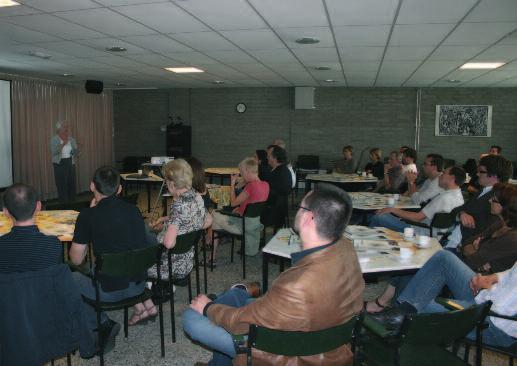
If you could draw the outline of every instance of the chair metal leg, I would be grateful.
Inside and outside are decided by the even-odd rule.
[[[241,253],[242,259],[243,273],[243,277],[245,280],[246,276],[246,262],[245,247],[245,243],[244,234],[241,239]]]
[[[159,319],[160,325],[159,323],[160,331],[161,353],[161,358],[165,357],[165,350],[164,331],[164,326],[163,309],[163,305],[161,300],[159,303]]]
[[[51,366],[54,366],[54,359],[51,359]]]
[[[233,235],[232,237],[231,252],[231,263],[235,262],[234,261],[234,247],[235,239]]]
[[[199,263],[199,259],[198,248],[199,242],[194,244],[194,265],[196,277],[196,294],[199,295],[201,291],[200,288],[200,282]],[[190,274],[189,277],[190,279]]]
[[[67,366],[71,366],[72,364],[71,359],[71,355],[69,352],[67,355]]]
[[[203,248],[202,246],[203,254],[203,265],[204,283],[204,291],[205,295],[208,291],[207,290],[207,277],[206,258],[206,254],[205,235],[203,235]]]
[[[170,293],[171,291],[170,298],[171,318],[171,324],[172,342],[175,343],[176,341],[175,322],[175,315],[174,298],[174,294],[173,287],[171,284],[170,289]]]
[[[470,345],[466,343],[465,345],[464,356],[464,361],[467,362],[468,362],[469,357]]]
[[[192,291],[191,278],[191,274],[189,273],[187,281],[188,287],[188,303],[189,305],[192,300]]]
[[[213,230],[212,232],[211,247],[212,245],[211,254],[210,269],[212,273],[214,268],[214,266],[213,268],[215,250],[214,243],[215,235],[215,231]],[[205,264],[206,266],[206,263]]]
[[[128,338],[128,307],[124,307],[124,334],[125,338]]]

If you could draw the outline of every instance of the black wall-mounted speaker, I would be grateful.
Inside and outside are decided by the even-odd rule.
[[[85,89],[87,93],[98,94],[102,93],[103,89],[103,83],[102,81],[92,80],[87,80],[85,83]]]

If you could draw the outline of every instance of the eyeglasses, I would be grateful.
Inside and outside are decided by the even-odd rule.
[[[303,211],[313,212],[311,210],[307,208],[300,205],[299,207],[298,205],[298,209],[305,210]]]
[[[480,174],[487,174],[488,173],[487,170],[479,170],[478,168],[477,173]]]

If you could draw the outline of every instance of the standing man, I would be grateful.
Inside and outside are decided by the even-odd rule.
[[[407,172],[406,177],[408,184],[408,190],[407,195],[410,196],[413,203],[418,204],[426,203],[444,191],[439,185],[439,177],[442,173],[443,167],[443,157],[438,154],[428,154],[423,164],[423,172],[426,177],[427,178],[419,189],[417,189],[416,182],[417,174],[413,172]]]
[[[296,215],[294,228],[299,234],[302,251],[292,254],[292,266],[278,277],[265,295],[253,301],[249,297],[257,295],[252,286],[237,285],[213,301],[203,294],[195,298],[183,316],[184,329],[190,337],[214,350],[214,356],[210,365],[231,365],[234,357],[236,365],[244,365],[246,361],[245,355],[236,355],[231,334],[247,334],[250,323],[269,328],[290,331],[316,331],[343,324],[361,311],[364,286],[364,282],[356,254],[350,241],[342,237],[352,211],[352,204],[348,195],[337,187],[321,184],[317,189],[310,192],[303,199]],[[304,357],[290,357],[270,354],[256,350],[253,351],[254,363],[282,365],[322,364],[343,365],[352,361],[352,353],[348,346],[345,345],[334,350],[318,355]]]
[[[68,121],[58,121],[55,126],[58,133],[51,138],[51,150],[55,181],[58,192],[59,203],[69,203],[75,201],[76,187],[75,156],[77,155],[77,144],[74,138],[70,136],[70,127]]]

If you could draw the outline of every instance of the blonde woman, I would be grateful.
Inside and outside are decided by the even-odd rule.
[[[380,180],[383,180],[384,176],[384,165],[382,161],[381,162],[382,156],[382,151],[378,148],[374,148],[369,151],[369,156],[371,161],[365,166],[364,171],[371,174]]]
[[[161,232],[157,236],[157,241],[169,249],[175,246],[177,236],[206,228],[211,225],[212,220],[206,209],[202,198],[192,187],[193,172],[189,164],[184,159],[176,159],[166,164],[162,169],[162,174],[165,180],[167,187],[173,198],[169,216],[158,220],[158,224],[163,225]],[[194,249],[192,248],[188,253],[171,255],[173,279],[180,279],[186,276],[191,272],[193,267]],[[134,325],[146,319],[153,318],[158,314],[156,308],[150,299],[144,303],[136,304],[134,312],[129,322],[130,325]],[[162,279],[168,278],[168,263],[166,251],[164,253],[161,270]],[[157,278],[157,269],[154,265],[148,272],[149,277]]]

